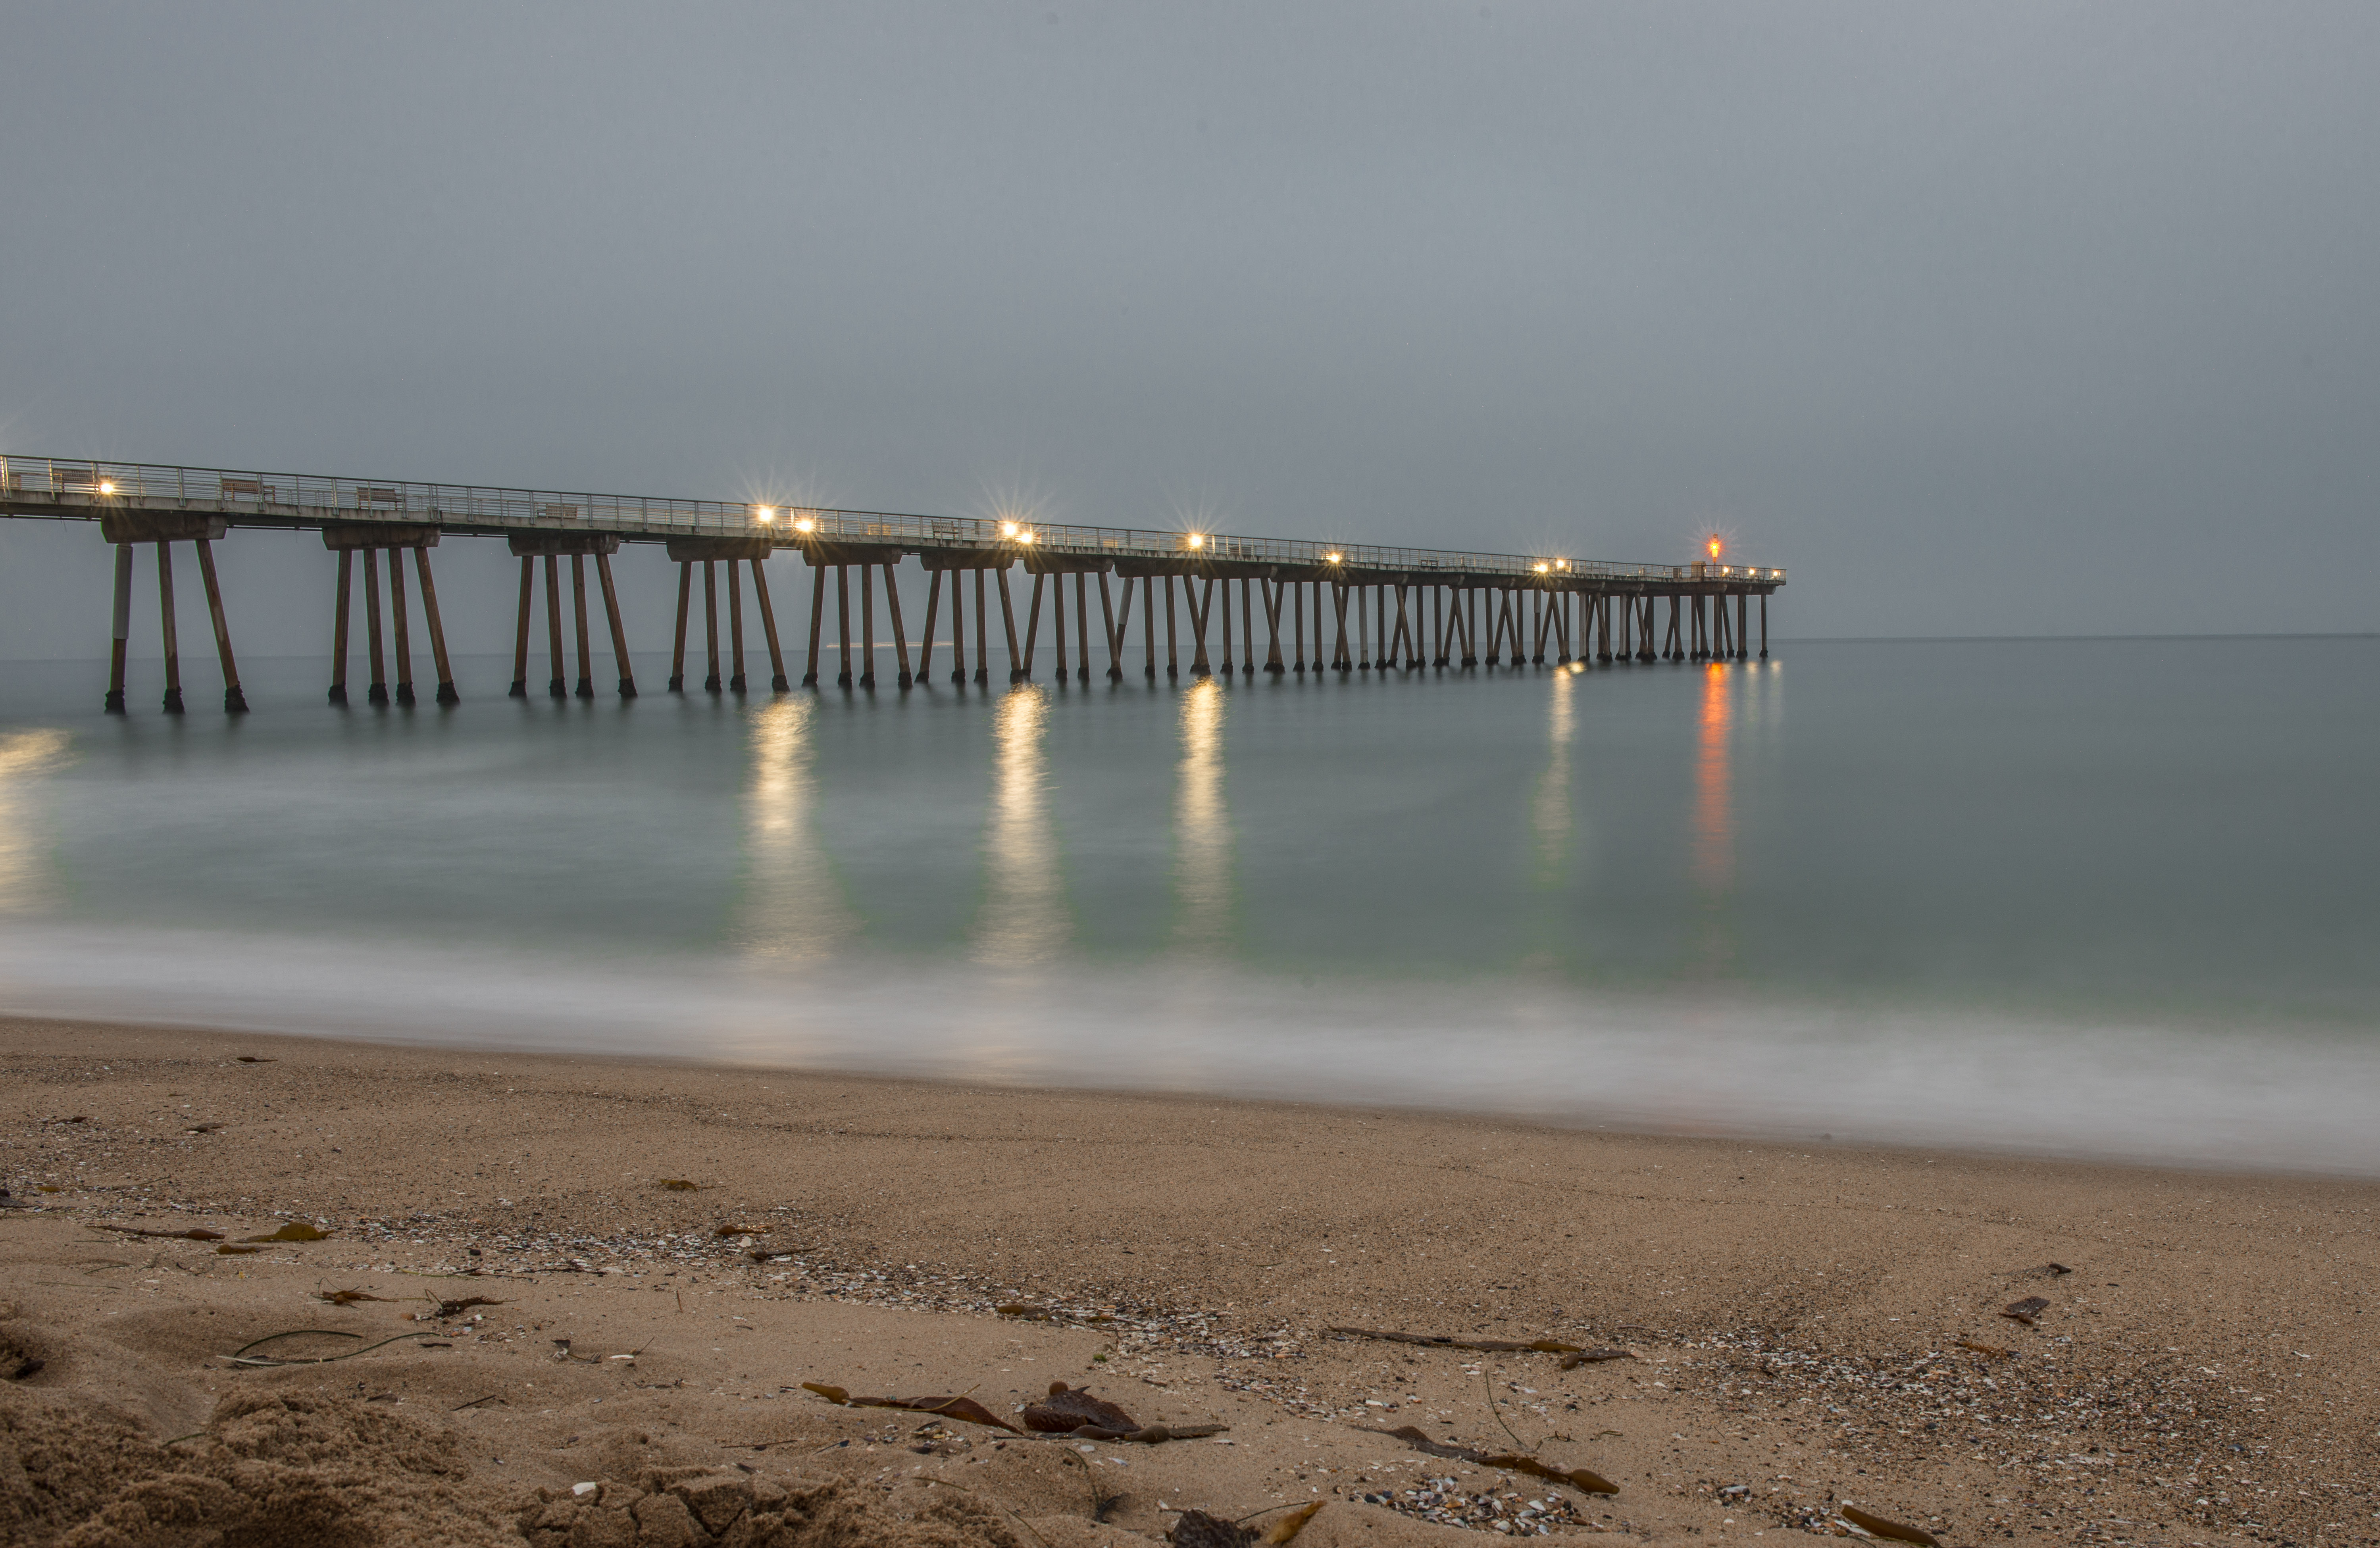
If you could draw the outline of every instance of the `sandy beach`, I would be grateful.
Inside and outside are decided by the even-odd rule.
[[[18,1020],[0,1026],[0,1531],[7,1543],[1129,1543],[1163,1539],[1191,1511],[1278,1535],[1293,1506],[1320,1502],[1294,1540],[1314,1546],[1469,1542],[1484,1532],[1716,1542],[1899,1523],[1942,1542],[2364,1542],[2375,1532],[2374,1353],[2363,1328],[2380,1188],[2364,1181],[2197,1173],[1940,1154],[1583,1132],[1395,1112],[887,1081]],[[1127,1413],[1141,1439],[1026,1433],[1025,1408],[1081,1386]],[[1510,1345],[1550,1340],[1598,1357],[1385,1340],[1344,1328]],[[943,1411],[837,1405],[803,1384],[936,1403]],[[1609,1481],[1615,1494],[1531,1473],[1515,1460]]]

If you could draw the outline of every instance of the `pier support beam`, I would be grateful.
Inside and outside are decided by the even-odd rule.
[[[723,682],[721,671],[720,631],[715,559],[702,560],[703,599],[705,622],[706,673],[703,687],[708,694],[718,695],[723,691]]]
[[[542,557],[550,666],[549,696],[554,699],[565,699],[567,693],[562,626],[563,611],[561,599],[558,555],[549,551]]]
[[[836,616],[839,644],[839,668],[836,681],[839,686],[848,689],[854,685],[851,657],[850,594],[847,565],[836,564],[835,568],[836,601]]]
[[[742,595],[742,569],[735,559],[725,560],[728,598],[730,660],[729,690],[738,694],[746,693],[747,686],[745,659]]]
[[[438,677],[434,701],[442,706],[451,706],[459,702],[443,630],[443,623],[427,553],[427,544],[412,547],[417,576],[421,591],[426,623],[430,632],[434,670]]]
[[[1191,621],[1194,632],[1194,651],[1191,670],[1194,677],[1204,678],[1212,675],[1207,643],[1208,627],[1213,606],[1215,582],[1209,577],[1202,581],[1200,593],[1194,598],[1188,578],[1184,577],[1184,603],[1191,612]]]
[[[224,708],[227,714],[246,713],[249,709],[239,680],[209,538],[200,538],[194,540],[225,685]]]
[[[390,548],[385,550],[388,556],[390,606],[395,662],[395,704],[410,708],[416,701],[410,648],[409,620],[401,549]]]
[[[1270,580],[1258,580],[1258,584],[1264,603],[1268,624],[1268,648],[1265,665],[1267,675],[1279,678],[1284,671],[1280,626],[1280,613],[1284,593],[1293,583],[1281,583]]]
[[[821,567],[814,572],[813,595],[809,611],[809,627],[805,675],[802,681],[804,686],[814,687],[818,684],[826,578],[826,570]]]
[[[1167,583],[1165,603],[1167,643],[1167,659],[1166,674],[1169,680],[1178,680],[1178,634],[1176,624],[1173,577],[1170,574],[1164,577]]]
[[[368,705],[385,707],[389,700],[379,577],[379,549],[367,546],[364,550],[364,586],[370,671],[367,696]]]
[[[1014,681],[1029,681],[1033,675],[1038,634],[1038,626],[1047,575],[1037,573],[1033,574],[1028,604],[1026,629],[1024,637],[1024,653],[1020,669]]]
[[[1107,574],[1104,570],[1099,573],[1099,589],[1102,606],[1102,619],[1108,643],[1110,661],[1107,676],[1110,683],[1120,683],[1122,679],[1121,656],[1123,627],[1127,622],[1132,592],[1128,581],[1125,587],[1126,618],[1120,623],[1116,613]]]
[[[977,663],[973,675],[974,683],[980,685],[989,685],[988,616],[985,569],[978,566],[975,571],[974,598],[975,601]]]
[[[624,621],[607,553],[599,549],[595,554],[599,584],[615,658],[618,695],[624,699],[637,698],[638,693],[625,632]],[[425,597],[430,596],[426,570],[424,575]],[[434,608],[432,617],[433,639],[437,638]],[[442,688],[442,702],[448,702]],[[441,645],[442,669],[443,673],[443,648]],[[771,645],[775,638],[771,629]]]
[[[575,553],[570,556],[572,599],[577,671],[574,685],[575,696],[584,699],[592,697],[590,635],[584,555]]]
[[[116,542],[114,572],[112,633],[109,684],[103,701],[104,713],[127,714],[126,687],[133,570],[133,546],[128,542]],[[344,703],[344,589],[343,586],[341,620],[340,685],[335,688],[334,702]],[[343,557],[341,581],[346,579]]]
[[[888,613],[892,626],[896,654],[897,686],[904,689],[912,687],[914,681],[898,593],[894,564],[887,562],[883,566]]]
[[[680,693],[684,692],[684,668],[688,630],[692,566],[690,561],[680,561],[672,666],[666,685],[667,692]],[[813,611],[812,664],[814,677],[816,648],[816,615]]]
[[[334,706],[346,706],[348,701],[346,684],[349,655],[350,600],[352,589],[352,551],[342,550],[337,554],[333,651],[333,670],[327,702]],[[112,695],[112,708],[120,708],[120,681],[117,693]],[[121,637],[119,634],[118,678],[121,674],[120,662]],[[119,567],[125,580],[129,578]]]
[[[1768,594],[1765,592],[1761,596],[1760,617],[1760,659],[1767,659],[1769,654],[1767,639],[1767,609]]]
[[[929,573],[928,606],[921,638],[915,682],[922,686],[929,683],[930,663],[943,572],[932,569]]]
[[[858,686],[872,690],[876,685],[876,675],[874,671],[875,646],[873,628],[873,586],[874,565],[863,562],[859,567],[861,588],[861,633],[862,649]]]
[[[1007,572],[1004,566],[996,572],[995,584],[999,596],[1008,647],[1009,671],[1008,680],[1012,684],[1022,680],[1023,667],[1015,624],[1014,600],[1007,581]]]
[[[507,696],[521,698],[527,697],[526,676],[534,590],[534,559],[525,555],[520,558],[515,674]],[[680,653],[682,658],[684,609],[682,590],[680,615]]]

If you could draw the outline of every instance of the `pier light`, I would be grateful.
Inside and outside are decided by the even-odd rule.
[[[1325,555],[1326,562],[1336,564],[1342,562],[1343,557],[1342,553],[1334,551]]]
[[[1005,521],[1001,524],[1000,534],[1002,538],[1012,539],[1017,537],[1019,529],[1017,524],[1012,521]]]
[[[1186,534],[1187,547],[1195,550],[1202,548],[1205,540],[1203,535],[1196,533]]]
[[[1564,571],[1568,570],[1568,562],[1566,559],[1557,559],[1554,562],[1555,569]]]
[[[1707,550],[1709,557],[1715,560],[1719,557],[1722,548],[1721,540],[1716,536],[1707,540]]]
[[[1029,528],[1018,529],[1015,537],[1020,543],[1030,544],[1036,541],[1036,534]]]
[[[805,534],[812,533],[816,530],[817,523],[814,517],[806,515],[795,519],[794,525],[796,530]]]
[[[765,505],[758,505],[753,508],[753,515],[755,520],[762,524],[768,524],[773,522],[776,513],[772,507]]]
[[[112,495],[115,491],[115,486],[112,480],[102,480],[98,486],[99,492],[103,495]]]
[[[1548,562],[1537,562],[1535,566],[1535,572],[1541,574],[1549,574],[1551,567]]]

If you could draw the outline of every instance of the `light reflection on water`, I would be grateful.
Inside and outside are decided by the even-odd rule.
[[[1173,890],[1175,909],[1172,933],[1174,950],[1189,956],[1221,957],[1231,945],[1233,929],[1232,865],[1233,839],[1224,792],[1226,692],[1209,678],[1195,683],[1182,695],[1179,720],[1180,752],[1173,812]]]
[[[762,961],[815,962],[832,959],[849,947],[859,934],[861,923],[847,904],[818,831],[813,724],[819,707],[808,698],[787,698],[768,705],[751,717],[750,780],[745,804],[749,834],[748,860],[738,934],[749,957]]]
[[[1046,963],[1064,949],[1074,931],[1051,811],[1051,791],[1045,747],[1050,708],[1048,689],[1028,683],[1010,689],[997,703],[992,788],[983,846],[986,873],[982,903],[974,931],[974,957],[979,962],[1013,969]]]

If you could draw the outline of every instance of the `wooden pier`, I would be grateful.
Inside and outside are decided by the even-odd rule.
[[[94,521],[115,551],[112,659],[105,707],[123,711],[136,549],[154,546],[166,675],[164,710],[183,711],[172,563],[175,543],[194,547],[230,713],[246,711],[212,550],[234,529],[317,530],[337,557],[329,701],[347,704],[352,594],[360,553],[370,705],[418,701],[406,574],[409,552],[441,705],[458,703],[428,553],[446,535],[502,537],[521,564],[511,695],[529,695],[532,621],[542,595],[547,695],[590,697],[595,692],[587,574],[591,560],[621,697],[638,694],[611,563],[624,545],[660,545],[678,571],[670,691],[683,693],[698,570],[706,693],[747,692],[746,573],[775,692],[793,688],[763,561],[795,550],[813,571],[802,684],[873,690],[878,684],[878,581],[900,690],[934,681],[937,626],[948,608],[951,683],[990,683],[995,638],[1009,683],[1036,677],[1046,611],[1050,668],[1060,681],[1124,680],[1136,606],[1143,675],[1241,676],[1727,659],[1767,657],[1767,603],[1786,572],[1718,562],[1650,564],[1255,538],[1198,531],[1110,527],[293,475],[211,468],[0,455],[0,515]],[[922,631],[912,639],[904,616],[898,568],[911,558],[927,584]]]

